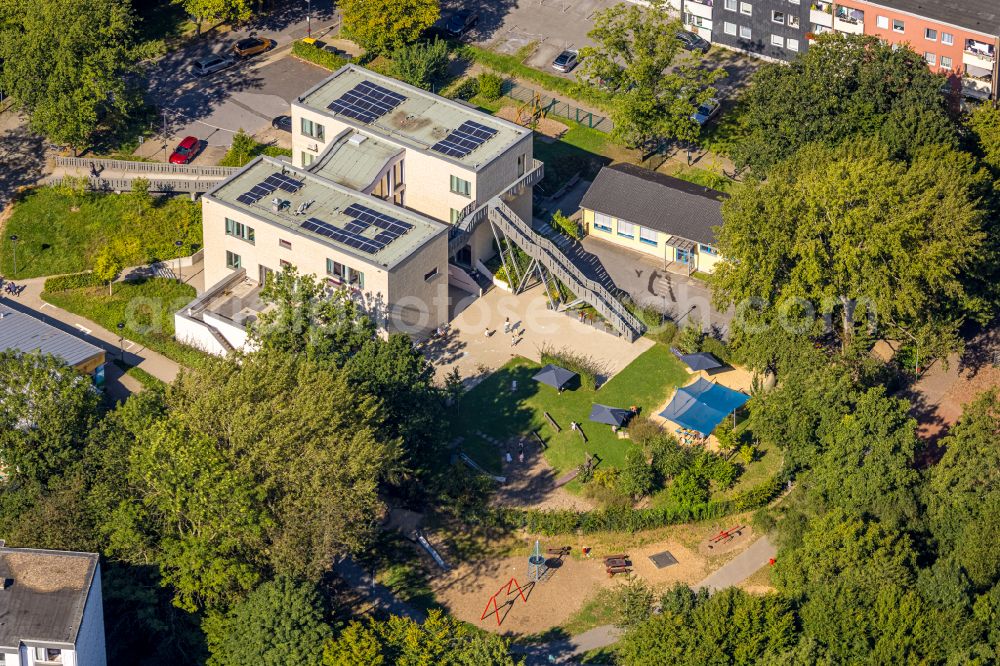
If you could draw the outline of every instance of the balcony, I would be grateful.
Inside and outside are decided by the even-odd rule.
[[[864,12],[860,10],[844,7],[838,7],[834,19],[833,25],[834,29],[844,33],[853,34],[864,34]]]
[[[987,98],[991,95],[992,91],[993,81],[992,69],[968,65],[966,65],[962,80],[963,94],[970,97]]]
[[[996,57],[993,45],[967,39],[963,53],[963,62],[965,65],[989,71],[992,71]]]
[[[711,21],[712,17],[712,5],[710,1],[700,0],[686,0],[684,6],[684,10],[687,15],[692,16]],[[697,26],[699,22],[688,20],[688,24],[693,24]]]
[[[828,28],[833,28],[832,4],[824,2],[813,2],[810,11],[810,22],[816,25]]]
[[[685,0],[685,4],[687,11],[691,11],[690,10],[689,4],[697,4],[709,7],[713,7],[713,0]]]

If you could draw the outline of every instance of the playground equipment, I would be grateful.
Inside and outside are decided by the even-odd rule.
[[[512,588],[516,588],[518,594],[525,603],[528,601],[527,597],[524,593],[524,589],[518,583],[513,576],[506,584],[501,586],[498,591],[491,596],[481,616],[481,621],[485,619],[488,615],[495,615],[498,628],[502,623],[503,617],[506,617],[506,613],[502,618],[500,612],[501,605],[497,603],[498,596],[503,592],[506,598],[510,596]],[[502,607],[512,606],[515,600],[506,599]],[[491,612],[491,605],[493,610]]]
[[[723,545],[728,543],[737,537],[742,535],[742,530],[746,527],[744,526],[740,525],[726,530],[720,531],[720,533],[710,539],[707,547],[712,550],[715,545]]]
[[[546,556],[542,555],[539,541],[537,540],[532,554],[528,559],[528,578],[530,582],[541,582],[548,569],[546,562]]]
[[[541,96],[537,91],[529,99],[517,109],[517,124],[535,129],[540,119],[544,116],[545,112],[542,107],[541,100]]]
[[[448,572],[450,568],[437,551],[431,545],[424,535],[418,530],[415,535],[416,537],[416,542],[425,549],[435,562],[444,572]]]

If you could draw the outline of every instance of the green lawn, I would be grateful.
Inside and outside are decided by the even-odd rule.
[[[725,193],[730,193],[735,185],[735,181],[713,170],[696,167],[686,167],[678,170],[672,174],[675,177],[699,185]]]
[[[479,431],[501,441],[536,429],[548,445],[545,455],[549,463],[561,474],[585,462],[585,453],[596,454],[605,466],[622,466],[626,451],[633,445],[629,440],[618,439],[608,426],[587,421],[591,407],[595,402],[623,408],[635,405],[647,414],[660,405],[675,387],[688,381],[688,373],[667,347],[658,344],[640,356],[596,392],[579,386],[560,394],[550,387],[538,384],[531,379],[540,365],[523,358],[514,359],[466,394],[462,399],[455,422],[455,435],[464,436],[462,448],[486,469],[499,471],[501,451],[475,434]],[[570,429],[570,421],[581,422],[590,442],[584,444],[579,434]],[[547,410],[563,430],[557,433],[543,416]],[[512,381],[517,381],[517,392],[511,392]]]
[[[174,313],[195,298],[195,290],[191,286],[162,278],[115,284],[113,295],[109,297],[107,287],[88,287],[54,292],[44,291],[41,297],[52,304],[89,319],[111,332],[116,332],[119,321],[125,323],[124,338],[159,352],[181,364],[190,367],[197,365],[206,355],[202,352],[174,340]]]
[[[73,195],[56,188],[44,187],[29,192],[16,203],[12,214],[5,227],[3,243],[0,247],[0,274],[14,278],[14,246],[9,240],[10,235],[18,235],[16,279],[81,272],[92,268],[99,249],[115,237],[131,236],[137,238],[144,254],[144,262],[177,257],[176,239],[185,241],[180,250],[181,256],[187,256],[200,247],[202,236],[200,204],[192,202],[185,197],[154,198],[154,208],[137,223],[126,222],[126,212],[129,200],[127,195],[88,193]]]

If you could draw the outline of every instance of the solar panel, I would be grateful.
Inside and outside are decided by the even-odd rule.
[[[450,132],[446,138],[433,145],[431,149],[437,152],[454,157],[463,157],[469,154],[485,142],[497,134],[497,130],[473,121],[465,121],[457,129]]]
[[[291,193],[298,191],[303,186],[304,181],[298,180],[281,173],[276,173],[268,176],[262,184],[278,188]]]
[[[350,205],[344,210],[344,214],[365,225],[365,229],[369,226],[375,226],[386,231],[392,232],[397,238],[413,228],[413,225],[365,206],[355,203]]]
[[[366,79],[328,105],[329,109],[342,115],[359,120],[365,124],[369,124],[394,109],[406,99],[404,96],[372,83]]]
[[[242,203],[246,205],[250,205],[257,202],[260,198],[255,196],[250,193],[243,193],[236,198],[237,202]]]
[[[369,254],[374,254],[384,248],[384,244],[360,236],[316,218],[309,218],[300,226],[307,230],[332,239]]]

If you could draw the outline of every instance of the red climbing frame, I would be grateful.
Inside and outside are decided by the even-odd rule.
[[[481,621],[490,614],[494,614],[496,616],[498,628],[501,624],[500,607],[497,602],[497,598],[502,591],[508,597],[511,593],[511,589],[516,587],[518,593],[524,602],[527,602],[527,598],[524,594],[523,589],[513,576],[508,583],[501,586],[495,594],[491,596],[481,617]],[[493,610],[489,610],[492,604]]]

